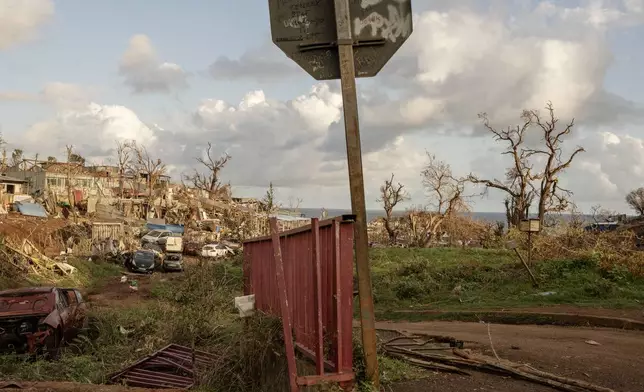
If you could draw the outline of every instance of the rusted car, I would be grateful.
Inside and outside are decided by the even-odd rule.
[[[78,290],[70,288],[38,287],[0,291],[0,352],[8,352],[36,354],[42,354],[53,359],[57,358],[62,345],[74,339],[88,325],[87,306]]]

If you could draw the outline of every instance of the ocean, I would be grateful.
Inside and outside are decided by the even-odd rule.
[[[474,219],[486,222],[493,223],[498,222],[496,221],[506,222],[506,215],[502,212],[471,212],[470,214]],[[321,217],[322,208],[301,208],[299,210],[306,218]],[[351,210],[345,209],[326,209],[329,217],[351,214]],[[367,219],[369,222],[376,218],[384,216],[384,210],[367,210]],[[393,216],[402,216],[406,211],[395,211]]]

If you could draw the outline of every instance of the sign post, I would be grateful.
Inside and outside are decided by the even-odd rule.
[[[540,219],[525,219],[520,222],[519,230],[523,232],[527,232],[528,236],[528,264],[531,265],[532,263],[532,233],[539,233],[541,229],[540,223]]]
[[[317,80],[341,79],[347,155],[352,211],[356,217],[355,228],[355,252],[358,283],[362,338],[367,378],[379,389],[379,382],[374,311],[368,250],[367,222],[356,85],[356,77],[372,77],[378,73],[412,33],[412,21],[411,0],[269,0],[272,41],[290,58]]]
[[[352,34],[351,30],[348,0],[334,0],[342,93],[349,178],[352,211],[356,218],[354,228],[356,267],[357,272],[360,310],[361,330],[367,380],[371,381],[376,389],[379,390],[379,376],[377,354],[377,342],[370,270],[368,255],[368,239],[366,213],[366,207],[362,160],[355,72]]]

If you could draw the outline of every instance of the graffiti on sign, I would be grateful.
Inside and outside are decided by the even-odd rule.
[[[371,28],[371,36],[374,38],[379,37],[395,43],[397,39],[401,37],[406,38],[411,34],[412,26],[412,17],[411,13],[404,15],[404,10],[401,1],[397,7],[391,4],[387,5],[388,14],[388,18],[377,12],[373,12],[363,19],[358,17],[354,19],[354,35],[360,36],[364,28]],[[377,0],[363,0],[363,9],[366,2],[376,3]]]
[[[383,1],[381,0],[362,0],[361,2],[361,6],[364,10],[365,9],[372,6],[380,4]]]
[[[285,54],[318,80],[339,79],[340,73],[334,5],[333,0],[269,0],[269,7],[271,22],[271,33],[273,41]],[[412,31],[411,0],[350,0],[351,29],[355,43],[354,50],[355,72],[357,77],[367,77],[376,75],[409,36]]]
[[[310,26],[310,22],[309,22],[306,14],[302,14],[304,15],[299,15],[293,16],[283,21],[285,27],[298,28],[298,29],[302,28],[306,29]]]

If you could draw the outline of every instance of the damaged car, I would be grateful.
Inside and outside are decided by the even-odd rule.
[[[60,350],[64,343],[72,340],[78,336],[80,332],[86,328],[88,323],[87,306],[78,290],[69,288],[38,287],[36,288],[25,288],[0,291],[0,352],[6,353],[29,354],[42,354],[51,359],[58,358]]]
[[[150,274],[161,267],[163,264],[163,255],[159,252],[153,250],[145,249],[138,249],[134,254],[132,258],[127,262],[125,266],[132,272],[139,273],[146,273]]]

